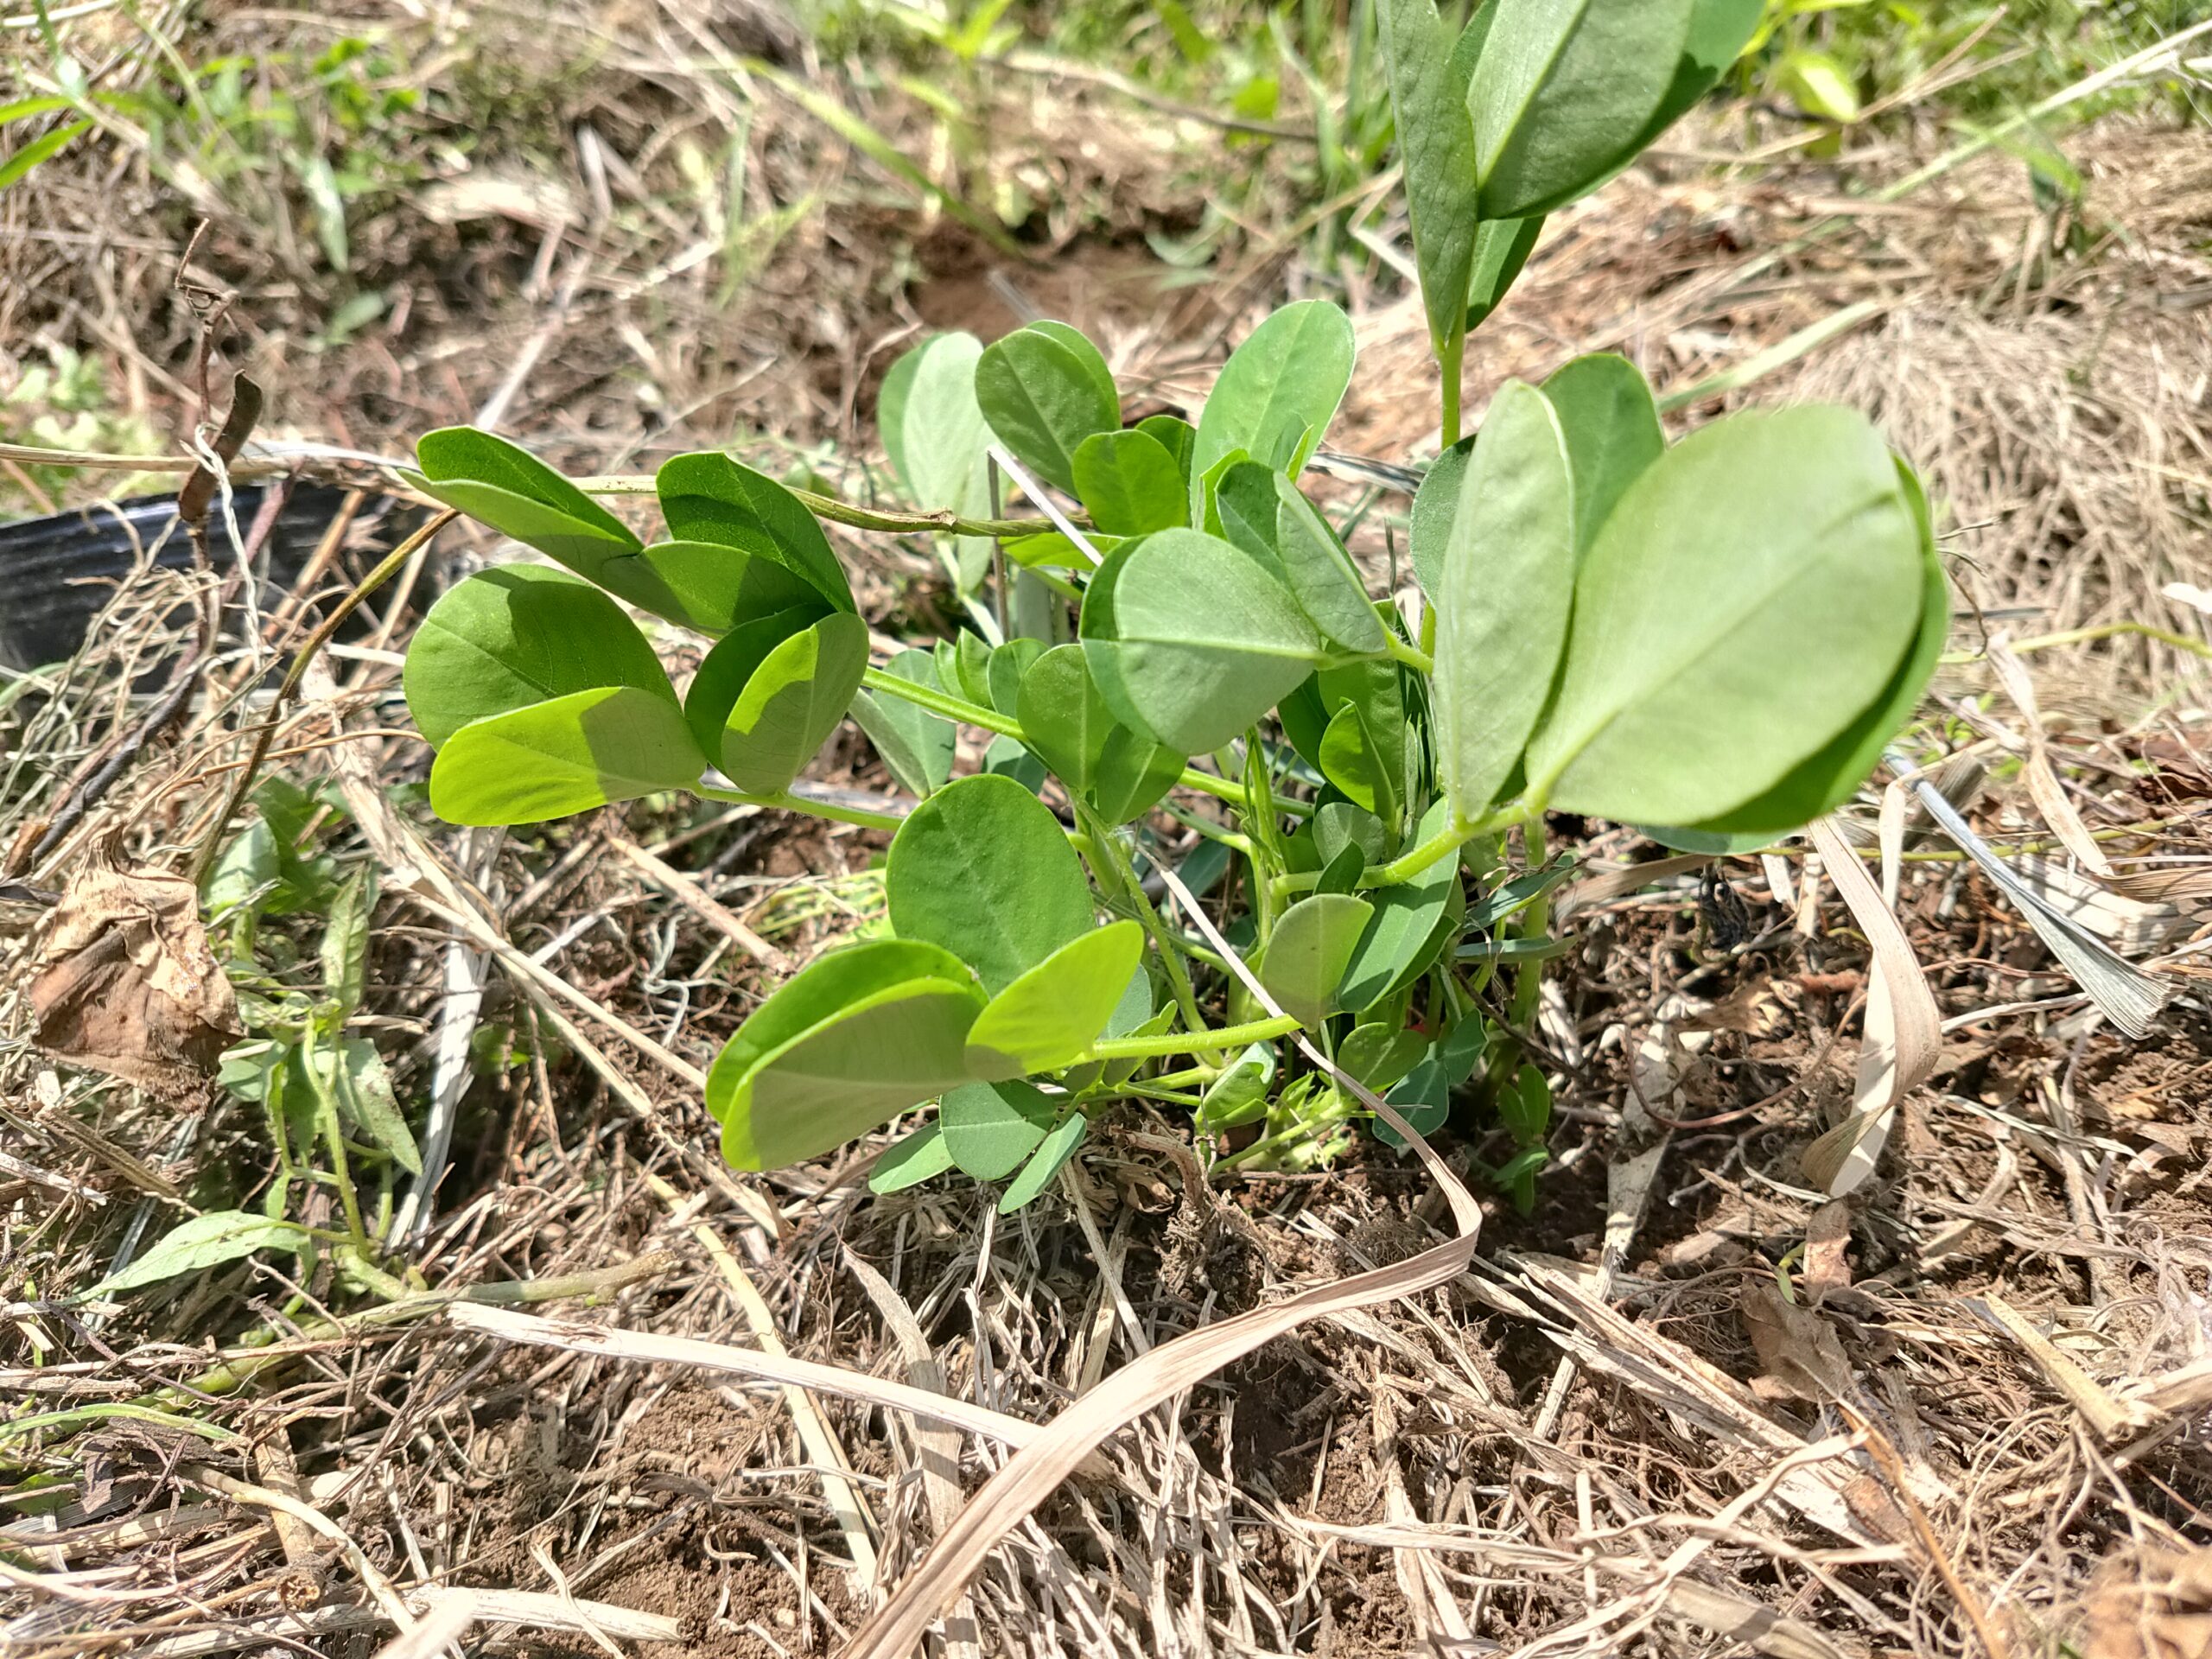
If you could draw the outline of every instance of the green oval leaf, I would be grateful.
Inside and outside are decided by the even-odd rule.
[[[404,677],[404,692],[415,724],[435,749],[469,722],[579,690],[627,684],[673,702],[675,693],[652,647],[617,604],[596,588],[565,572],[533,565],[513,565],[480,571],[448,590],[423,619],[407,652]]]
[[[1465,474],[1477,438],[1471,435],[1440,453],[1428,467],[1416,492],[1408,522],[1408,551],[1418,584],[1433,605],[1440,594],[1450,539],[1464,493]]]
[[[774,480],[719,452],[702,452],[671,458],[656,474],[656,490],[673,541],[730,547],[779,565],[810,585],[832,608],[850,612],[855,609],[847,577],[815,518],[792,493]]]
[[[1047,651],[1045,640],[1031,638],[1018,638],[1008,640],[990,653],[987,676],[988,696],[985,700],[988,705],[1001,713],[1019,717],[1020,687],[1028,671]]]
[[[1135,536],[1188,524],[1188,486],[1173,455],[1147,432],[1132,429],[1095,434],[1084,439],[1071,457],[1073,490],[1099,531],[1116,535]]]
[[[900,938],[929,941],[957,954],[977,973],[986,990],[995,996],[1061,947],[1092,930],[1094,905],[1080,861],[1052,811],[1014,779],[983,773],[963,779],[937,791],[910,815],[894,836],[888,857],[885,885],[892,926]]]
[[[1276,435],[1290,430],[1300,434],[1285,471],[1294,478],[1334,417],[1350,382],[1356,351],[1352,327],[1342,310],[1326,301],[1296,302],[1275,310],[1231,355],[1207,398],[1196,429],[1192,472],[1201,478],[1235,449],[1262,457]]]
[[[1556,702],[1528,751],[1531,785],[1556,808],[1633,823],[1702,824],[1758,796],[1859,719],[1891,684],[1922,621],[1925,573],[1919,527],[1892,459],[1865,417],[1846,409],[1807,408],[1726,416],[1683,440],[1631,484],[1590,549],[1578,581],[1574,623]]]
[[[1365,899],[1344,894],[1315,893],[1292,906],[1277,922],[1260,958],[1257,969],[1262,984],[1284,1010],[1308,1027],[1318,1027],[1336,1007],[1338,990],[1375,908]]]
[[[1193,1128],[1200,1135],[1216,1135],[1257,1120],[1265,1114],[1268,1094],[1276,1077],[1277,1065],[1272,1045],[1255,1042],[1208,1086],[1194,1115]]]
[[[668,541],[650,544],[632,556],[609,561],[596,579],[627,602],[701,632],[718,637],[751,617],[805,604],[826,604],[816,583],[772,558],[758,556],[721,543]]]
[[[1323,734],[1318,760],[1324,776],[1353,804],[1382,819],[1395,820],[1398,810],[1395,766],[1382,753],[1359,708],[1348,701],[1339,708]]]
[[[1077,1059],[1102,1033],[1128,989],[1143,951],[1143,929],[1135,921],[1122,919],[1071,940],[1007,985],[989,1001],[968,1035],[968,1061],[972,1074],[991,1082],[1058,1070]]]
[[[812,594],[797,607],[750,619],[731,631],[702,659],[684,694],[683,707],[686,721],[702,753],[720,763],[724,728],[746,686],[769,656],[782,644],[833,612]]]
[[[1688,830],[1647,830],[1653,837],[1688,850],[1736,851],[1770,844],[1782,835],[1813,821],[1850,799],[1873,770],[1891,741],[1913,719],[1948,639],[1951,617],[1948,582],[1934,539],[1923,488],[1910,467],[1897,462],[1901,487],[1911,509],[1922,543],[1922,611],[1915,639],[1889,684],[1863,715],[1761,795],[1705,823]]]
[[[1358,1026],[1345,1036],[1335,1056],[1342,1069],[1377,1093],[1385,1093],[1405,1077],[1425,1056],[1430,1045],[1420,1032],[1379,1022]]]
[[[608,562],[636,554],[642,543],[626,524],[547,464],[505,440],[471,427],[451,427],[426,433],[416,443],[417,462],[429,493],[508,536],[548,555],[594,582]]]
[[[473,722],[454,733],[439,752],[429,778],[432,810],[448,823],[467,825],[506,825],[539,822],[670,789],[690,787],[698,781],[705,762],[673,700],[628,685],[580,691]]]
[[[1495,397],[1469,464],[1446,554],[1438,603],[1433,690],[1438,763],[1450,798],[1462,819],[1479,817],[1510,776],[1544,706],[1567,633],[1576,567],[1573,485],[1563,435],[1552,405],[1534,387],[1510,380]]]
[[[1101,693],[1119,718],[1185,755],[1217,749],[1249,727],[1325,658],[1322,643],[1286,588],[1255,560],[1224,541],[1189,530],[1170,530],[1124,544],[1099,572],[1084,610],[1082,628],[1087,665]]]
[[[841,1009],[835,1016],[766,1055],[734,1085],[723,1113],[722,1154],[733,1167],[749,1170],[779,1168],[823,1154],[964,1079],[964,1039],[982,1001],[971,984],[926,978],[906,982]]]
[[[1493,18],[1468,89],[1482,218],[1488,219],[1521,219],[1554,209],[1603,181],[1615,170],[1662,107],[1688,43],[1694,0],[1492,0]]]
[[[973,383],[976,399],[990,427],[1017,458],[1058,487],[1075,493],[1074,454],[1085,439],[1121,426],[1119,399],[1096,349],[1077,334],[1080,347],[1070,342],[1070,334],[1031,324],[987,346],[976,364]]]
[[[902,1191],[950,1171],[955,1164],[945,1141],[941,1123],[934,1121],[899,1139],[880,1155],[868,1180],[871,1192],[880,1195]]]
[[[721,730],[718,753],[721,770],[740,791],[771,795],[785,789],[800,773],[845,716],[868,664],[868,628],[859,616],[836,612],[784,639],[771,651],[747,681]]]
[[[756,1007],[724,1046],[709,1072],[703,1101],[716,1122],[724,1121],[740,1082],[769,1054],[836,1017],[842,1011],[901,984],[927,979],[958,983],[969,975],[963,963],[941,947],[913,940],[879,939],[849,944],[827,951],[788,979]]]
[[[996,1181],[1014,1172],[1040,1143],[1057,1120],[1061,1102],[1020,1081],[969,1083],[947,1091],[939,1105],[939,1117],[945,1148],[953,1163],[975,1179]]]
[[[1053,1182],[1084,1139],[1088,1127],[1087,1118],[1079,1111],[1071,1114],[1046,1135],[1034,1154],[1008,1185],[997,1207],[999,1215],[1011,1214],[1034,1200]]]

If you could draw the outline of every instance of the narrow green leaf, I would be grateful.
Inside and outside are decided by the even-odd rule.
[[[386,1153],[400,1168],[418,1177],[423,1172],[419,1151],[397,1098],[388,1070],[372,1041],[364,1038],[347,1038],[327,1058],[333,1068],[330,1081],[339,1101],[342,1117]]]
[[[1468,80],[1453,53],[1454,40],[1430,0],[1382,0],[1376,15],[1389,78],[1390,100],[1405,180],[1416,264],[1433,344],[1441,355],[1465,327],[1478,215],[1473,130],[1467,103]]]
[[[260,1249],[302,1250],[311,1243],[305,1230],[293,1224],[239,1211],[211,1211],[188,1219],[162,1237],[129,1266],[93,1285],[86,1295],[98,1298],[225,1264]]]
[[[1633,823],[1700,824],[1758,797],[1857,721],[1891,686],[1925,613],[1926,572],[1920,526],[1892,459],[1865,417],[1843,409],[1808,407],[1724,417],[1677,444],[1631,484],[1590,549],[1578,581],[1574,626],[1556,702],[1528,752],[1531,785],[1556,808]]]
[[[1469,93],[1482,217],[1487,220],[1527,218],[1562,206],[1609,177],[1662,105],[1688,41],[1694,0],[1491,0],[1495,16],[1472,75]]]
[[[1526,218],[1483,220],[1476,229],[1467,300],[1465,327],[1471,334],[1492,315],[1522,271],[1539,239],[1545,221],[1543,214]]]
[[[1388,1000],[1425,971],[1447,943],[1441,924],[1456,898],[1464,903],[1456,857],[1433,863],[1412,880],[1363,890],[1373,907],[1344,965],[1338,994],[1343,1007],[1359,1014]],[[1425,816],[1414,834],[1417,842],[1439,832],[1449,820],[1449,804],[1439,801]]]
[[[477,572],[442,595],[420,625],[406,656],[403,683],[410,711],[423,737],[436,748],[471,721],[582,690],[608,686],[630,685],[674,703],[675,694],[654,650],[617,604],[592,585],[563,571],[531,565],[512,565]]]
[[[1309,1027],[1318,1027],[1337,1005],[1337,992],[1375,908],[1364,899],[1347,895],[1317,893],[1299,900],[1279,918],[1261,957],[1258,969],[1262,984],[1285,1011]]]
[[[1139,429],[1096,433],[1084,439],[1072,455],[1071,468],[1074,492],[1098,529],[1113,535],[1133,536],[1187,524],[1188,487],[1174,457],[1154,437]]]
[[[1584,553],[1629,485],[1664,453],[1665,440],[1649,386],[1638,369],[1618,354],[1599,353],[1574,359],[1548,378],[1540,389],[1558,416],[1573,477],[1577,559]]]
[[[1088,1121],[1080,1111],[1073,1113],[1046,1135],[1035,1154],[1008,1185],[997,1207],[999,1215],[1011,1214],[1034,1200],[1058,1178],[1060,1171],[1077,1149],[1087,1134]]]
[[[1560,424],[1548,401],[1526,384],[1510,380],[1494,397],[1470,462],[1448,548],[1438,601],[1433,709],[1439,766],[1451,800],[1462,819],[1480,817],[1512,773],[1545,703],[1567,633],[1575,567],[1573,484]]]
[[[428,432],[416,442],[416,459],[429,493],[506,535],[543,551],[590,581],[596,581],[612,562],[637,555],[642,544],[629,528],[553,468],[504,439],[470,427],[452,427]]]
[[[1071,940],[993,996],[968,1035],[968,1063],[974,1076],[993,1081],[1059,1070],[1077,1058],[1101,1033],[1130,983],[1144,949],[1143,931],[1135,921],[1122,919]]]
[[[364,865],[345,881],[333,899],[319,950],[325,994],[337,1004],[343,1020],[359,1010],[365,988],[367,949],[371,933],[371,919],[376,901],[374,865]]]
[[[1355,564],[1336,534],[1291,480],[1279,474],[1272,479],[1277,499],[1275,544],[1292,594],[1324,636],[1351,652],[1363,655],[1379,655],[1387,649],[1387,636]]]
[[[1086,356],[1062,336],[1032,325],[1006,336],[983,350],[973,377],[976,400],[991,428],[1018,459],[1058,488],[1075,493],[1073,454],[1087,437],[1120,427],[1120,407],[1109,375],[1103,385],[1094,366],[1095,347]]]
[[[1261,564],[1228,543],[1190,530],[1169,530],[1123,544],[1096,578],[1082,618],[1083,640],[1090,676],[1118,718],[1185,755],[1217,749],[1243,731],[1325,659],[1324,646],[1287,588]]]
[[[62,125],[21,146],[0,162],[0,190],[3,190],[20,181],[35,168],[96,125],[92,119],[87,118]]]
[[[1091,931],[1095,906],[1079,860],[1052,811],[1013,779],[985,774],[962,779],[930,796],[899,827],[888,855],[885,886],[892,925],[900,938],[929,941],[953,952],[976,971],[986,990],[995,996],[1064,945]]]
[[[439,753],[430,775],[430,805],[442,818],[456,824],[500,825],[539,822],[670,789],[690,787],[697,782],[705,762],[674,702],[630,685],[581,691],[474,722],[454,734]]]
[[[1009,1081],[967,1083],[947,1091],[938,1107],[946,1151],[962,1172],[978,1180],[996,1181],[1014,1173],[1033,1153],[1058,1119],[1059,1103],[1026,1082]]]
[[[1433,605],[1440,594],[1450,539],[1464,494],[1465,476],[1477,437],[1469,435],[1442,452],[1430,465],[1416,492],[1408,522],[1408,552],[1419,585]]]
[[[1300,448],[1285,471],[1295,477],[1337,412],[1350,382],[1355,353],[1352,327],[1343,311],[1326,301],[1296,302],[1275,311],[1231,355],[1207,399],[1198,424],[1192,454],[1192,473],[1202,477],[1236,448],[1262,455],[1263,442],[1294,427],[1304,433]]]

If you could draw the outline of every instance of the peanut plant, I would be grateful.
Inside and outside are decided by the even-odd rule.
[[[1478,436],[1459,436],[1464,342],[1506,294],[1548,213],[1611,177],[1716,81],[1759,21],[1758,0],[1491,0],[1454,33],[1426,0],[1383,0],[1382,27],[1427,316],[1441,372],[1443,449],[1412,504],[1407,538],[1415,587],[1382,600],[1301,479],[1353,376],[1353,329],[1335,305],[1311,299],[1278,309],[1233,353],[1194,423],[1159,415],[1128,424],[1106,359],[1077,329],[1039,321],[986,346],[964,334],[931,338],[892,367],[877,408],[882,448],[920,515],[883,515],[802,496],[719,452],[671,459],[653,480],[665,535],[648,543],[579,486],[507,442],[467,428],[429,433],[417,447],[423,490],[556,561],[485,570],[448,592],[419,629],[405,664],[409,707],[432,746],[431,806],[457,824],[522,824],[676,790],[894,830],[884,872],[890,934],[826,951],[760,1002],[718,1056],[706,1091],[729,1164],[758,1171],[818,1157],[933,1100],[937,1114],[878,1160],[879,1191],[957,1168],[1025,1204],[1056,1176],[1099,1113],[1128,1098],[1185,1110],[1218,1158],[1286,1168],[1326,1160],[1368,1113],[1287,1043],[1300,1033],[1426,1134],[1479,1071],[1515,1152],[1491,1173],[1525,1201],[1551,1109],[1545,1077],[1518,1052],[1547,956],[1548,810],[1621,821],[1694,850],[1764,847],[1852,797],[1915,708],[1948,626],[1947,588],[1915,475],[1857,413],[1819,406],[1728,415],[1669,443],[1643,376],[1622,357],[1590,355],[1492,393]],[[933,536],[972,626],[881,663],[818,517]],[[902,816],[823,803],[792,785],[844,720],[855,721],[915,804]],[[1214,899],[1267,997],[1255,1000],[1188,916],[1147,893],[1171,830],[1199,836],[1177,880]],[[714,642],[681,693],[626,606]],[[999,466],[1051,511],[1051,523],[994,517]],[[958,726],[992,734],[984,771],[952,778]]]

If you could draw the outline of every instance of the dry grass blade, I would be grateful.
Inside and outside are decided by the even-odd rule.
[[[1857,855],[1845,844],[1832,819],[1823,818],[1810,827],[1811,840],[1873,952],[1863,1043],[1851,1116],[1808,1147],[1802,1161],[1808,1177],[1834,1198],[1852,1192],[1872,1174],[1900,1098],[1933,1070],[1941,1046],[1941,1014],[1904,930]]]
[[[1011,1446],[1040,1443],[1047,1433],[1036,1425],[949,1396],[832,1366],[701,1340],[527,1315],[511,1309],[458,1303],[447,1312],[451,1325],[514,1342],[614,1359],[726,1371],[791,1387],[850,1398],[958,1427]]]
[[[2084,868],[2101,876],[2111,875],[2113,868],[2067,795],[2054,770],[2034,688],[2024,664],[2011,648],[2005,635],[2000,634],[1989,640],[1986,657],[2005,690],[2024,717],[2027,752],[2024,758],[2024,778],[2037,808],[2050,828]]]
[[[1307,1321],[1407,1297],[1457,1278],[1471,1262],[1478,1240],[1481,1210],[1459,1179],[1396,1109],[1342,1072],[1301,1038],[1299,1047],[1397,1128],[1443,1187],[1462,1230],[1459,1237],[1399,1262],[1308,1290],[1160,1345],[1104,1381],[1056,1419],[982,1488],[845,1650],[846,1659],[899,1659],[914,1650],[932,1623],[953,1605],[991,1552],[1109,1437],[1157,1406]],[[1164,868],[1160,873],[1182,909],[1263,1005],[1281,1012],[1176,874]]]

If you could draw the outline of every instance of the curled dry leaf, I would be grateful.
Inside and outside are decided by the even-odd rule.
[[[208,945],[193,884],[175,876],[125,871],[94,861],[72,881],[54,910],[34,967],[30,991],[39,1047],[60,1059],[100,1071],[180,1103],[203,1105],[222,1050],[243,1034],[232,988]]]
[[[1770,1278],[1758,1278],[1747,1284],[1738,1310],[1759,1361],[1762,1374],[1753,1387],[1763,1397],[1798,1399],[1817,1402],[1853,1398],[1855,1389],[1849,1363],[1833,1329],[1817,1313],[1788,1300]]]

